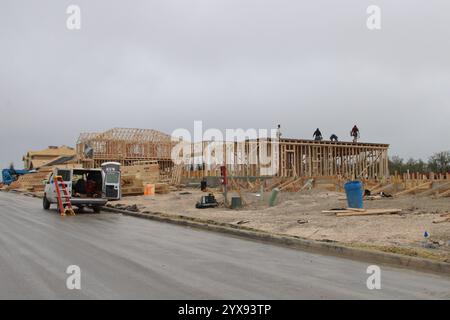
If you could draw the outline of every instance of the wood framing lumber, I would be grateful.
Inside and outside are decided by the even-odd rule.
[[[350,212],[366,212],[367,209],[355,208],[344,208],[340,209],[336,209],[326,210],[322,210],[322,213],[333,213]]]
[[[307,187],[309,191],[311,189],[312,189],[314,181],[314,179],[308,179],[305,183],[299,190],[299,192],[305,190]]]
[[[431,182],[426,182],[414,187],[400,192],[395,194],[394,196],[397,196],[410,193],[414,191],[427,186],[431,186],[432,182],[430,181]]]
[[[450,190],[446,191],[437,195],[436,198],[439,198],[446,197],[450,196]]]
[[[320,212],[325,213],[332,213],[343,212],[347,212],[347,210],[343,209],[341,210],[323,210]]]
[[[437,223],[450,222],[450,213],[446,214],[441,214],[440,216],[441,218],[433,220],[433,223]]]
[[[290,182],[283,185],[279,188],[280,190],[281,191],[294,184],[300,181],[303,178],[298,178],[290,181],[288,181]]]
[[[275,181],[271,181],[273,182],[264,188],[268,191],[270,191],[282,183],[282,178],[277,177],[272,179]]]
[[[280,189],[290,184],[294,181],[295,181],[295,178],[293,177],[291,178],[290,178],[287,180],[281,183],[278,187],[278,189],[282,190]]]
[[[382,187],[382,183],[379,183],[374,186],[369,188],[368,189],[372,192],[377,189],[381,187]]]
[[[348,210],[335,212],[337,217],[352,216],[359,216],[376,215],[391,214],[398,213],[402,211],[401,209],[366,209],[365,211],[359,212]]]
[[[251,190],[253,190],[255,187],[256,186],[252,183],[251,183],[249,179],[247,179],[248,188]]]
[[[370,164],[366,166],[360,173],[357,177],[358,179],[362,177],[372,164]],[[380,157],[382,154],[382,152],[379,152],[377,157],[376,157],[374,161],[377,161]]]
[[[450,182],[448,182],[443,184],[442,184],[438,186],[434,187],[429,190],[426,190],[418,194],[419,195],[423,196],[432,195],[436,192],[438,192],[442,190],[444,190],[448,188],[450,189]]]
[[[450,217],[446,217],[448,218],[442,218],[433,220],[433,223],[438,224],[436,223],[450,222]]]

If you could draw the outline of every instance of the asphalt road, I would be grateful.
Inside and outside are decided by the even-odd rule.
[[[450,299],[450,278],[400,269],[381,267],[381,290],[368,290],[366,284],[368,264],[344,259],[313,254],[209,232],[110,213],[92,214],[82,214],[61,218],[55,210],[43,211],[40,200],[15,194],[0,192],[0,299],[218,299],[362,299],[437,298]],[[69,290],[66,286],[66,270],[69,265],[78,265],[81,271],[81,290]]]

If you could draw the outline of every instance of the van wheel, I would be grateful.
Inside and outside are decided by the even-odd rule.
[[[43,207],[45,210],[49,210],[50,209],[50,205],[51,205],[49,201],[48,200],[44,194],[43,201]]]
[[[94,213],[100,213],[101,211],[101,207],[99,206],[94,206],[93,209]]]

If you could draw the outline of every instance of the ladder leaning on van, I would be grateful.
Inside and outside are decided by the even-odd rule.
[[[63,180],[62,176],[54,176],[53,180],[54,180],[55,187],[57,198],[58,209],[61,216],[70,215],[75,215],[70,199],[71,196],[68,192],[66,185]]]

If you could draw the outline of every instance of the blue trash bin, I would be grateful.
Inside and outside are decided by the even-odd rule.
[[[350,181],[346,183],[345,183],[344,187],[346,194],[348,206],[350,208],[363,208],[363,192],[362,183],[359,181]]]

